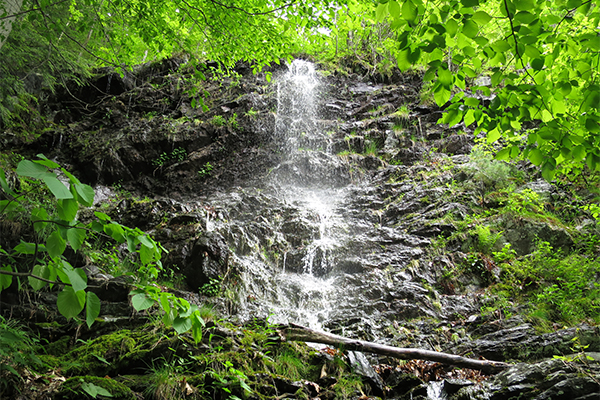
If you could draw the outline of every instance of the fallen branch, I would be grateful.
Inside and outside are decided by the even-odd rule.
[[[364,341],[346,338],[338,335],[317,331],[294,324],[279,326],[278,333],[282,341],[301,341],[319,343],[331,345],[335,347],[342,347],[348,350],[375,353],[405,360],[418,359],[437,362],[463,368],[467,368],[487,372],[498,372],[510,367],[510,364],[502,362],[486,360],[476,360],[460,356],[439,352],[427,350],[408,348],[400,348]]]

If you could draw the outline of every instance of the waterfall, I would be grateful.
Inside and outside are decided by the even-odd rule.
[[[294,60],[290,65],[287,73],[277,80],[277,117],[275,127],[276,136],[281,142],[281,147],[284,152],[289,153],[299,150],[301,138],[313,136],[316,130],[316,118],[317,114],[316,101],[316,95],[319,84],[314,65],[304,60]]]
[[[268,308],[271,321],[278,323],[292,322],[319,328],[327,321],[333,306],[332,297],[337,290],[334,285],[335,251],[345,239],[345,225],[337,210],[343,198],[343,191],[333,187],[326,178],[331,169],[330,162],[339,162],[336,157],[327,154],[323,151],[327,146],[327,137],[319,127],[318,108],[320,83],[314,64],[301,60],[296,60],[289,65],[286,73],[276,78],[277,92],[277,111],[274,136],[277,140],[282,158],[281,164],[275,168],[267,183],[274,191],[276,200],[283,203],[291,212],[280,225],[289,247],[282,251],[277,266],[267,265],[270,261],[256,254],[239,258],[245,272],[244,280],[250,297]],[[295,240],[289,238],[295,236],[303,236]]]

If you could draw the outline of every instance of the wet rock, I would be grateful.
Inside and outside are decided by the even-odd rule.
[[[129,292],[131,291],[131,286],[133,282],[133,278],[127,275],[123,275],[115,278],[111,277],[110,276],[104,279],[97,276],[89,278],[88,282],[90,291],[96,294],[101,300],[111,302],[126,302],[129,296]]]
[[[389,396],[402,396],[408,393],[413,389],[421,385],[422,381],[414,375],[405,373],[405,372],[397,370],[393,370],[385,375],[387,375],[384,379],[385,384],[390,388]]]
[[[196,291],[212,280],[219,280],[223,278],[227,272],[229,264],[229,249],[223,237],[217,233],[212,232],[208,232],[199,237],[194,243],[191,248],[190,254],[187,258],[184,270],[186,281],[191,290]]]
[[[540,335],[535,334],[532,326],[527,323],[513,327],[499,330],[484,335],[478,339],[452,347],[448,351],[459,354],[469,351],[489,359],[502,361],[509,360],[533,360],[551,356],[570,353],[574,338],[578,338],[577,340],[590,351],[600,351],[600,328],[583,325],[574,328],[564,329]]]
[[[451,399],[456,400],[470,400],[484,397],[491,400],[506,400],[519,398],[589,400],[598,398],[600,391],[600,384],[597,378],[600,374],[600,362],[598,356],[593,354],[588,354],[592,360],[580,359],[575,355],[566,359],[551,359],[532,364],[518,364],[502,372],[491,379],[478,385],[460,389]],[[585,357],[585,353],[579,355]]]
[[[504,223],[503,241],[511,244],[511,248],[515,250],[518,255],[524,255],[529,254],[536,250],[540,240],[548,243],[555,249],[567,252],[571,249],[574,243],[572,237],[565,229],[546,222],[515,220],[506,217]]]
[[[382,396],[385,390],[385,385],[382,379],[375,371],[363,353],[352,351],[347,352],[348,361],[355,373],[363,377],[366,382],[370,385],[372,391],[371,393],[377,396]]]

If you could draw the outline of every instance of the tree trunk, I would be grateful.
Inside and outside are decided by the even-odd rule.
[[[12,29],[12,24],[16,18],[16,14],[21,10],[22,6],[23,0],[0,0],[0,15],[6,15],[0,19],[0,49],[1,49]]]
[[[312,329],[293,324],[280,326],[277,331],[282,341],[302,341],[326,344],[349,350],[374,353],[405,360],[418,359],[437,362],[463,368],[479,370],[490,373],[494,372],[498,372],[509,367],[511,365],[503,362],[484,360],[476,360],[460,356],[439,352],[426,350],[407,348],[400,348],[364,341],[351,339],[336,335],[312,330]]]

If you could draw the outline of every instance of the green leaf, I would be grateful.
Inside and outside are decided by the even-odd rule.
[[[572,151],[572,154],[573,158],[576,162],[580,162],[585,158],[586,154],[586,149],[584,145],[579,145],[575,147],[574,147]]]
[[[51,169],[55,169],[60,167],[60,165],[50,160],[42,154],[37,154],[37,157],[41,159],[40,160],[36,160],[34,161],[35,163],[43,165]]]
[[[388,8],[387,4],[383,3],[379,3],[376,8],[375,13],[375,18],[377,22],[382,22],[385,18],[388,12]]]
[[[446,31],[450,37],[454,36],[458,30],[459,25],[458,24],[456,20],[452,18],[451,18],[447,21],[446,26]]]
[[[401,12],[401,8],[397,1],[393,0],[392,0],[388,2],[388,11],[390,15],[394,18],[395,18],[399,17]]]
[[[406,0],[403,4],[401,9],[402,11],[402,17],[409,22],[413,22],[416,19],[418,10],[416,5],[410,0]]]
[[[530,64],[533,69],[538,71],[542,70],[542,69],[544,65],[544,59],[542,58],[536,58],[532,60]]]
[[[78,202],[72,198],[67,198],[69,199],[64,199],[58,200],[57,205],[57,211],[59,218],[65,221],[73,221],[76,217],[79,206]]]
[[[586,128],[589,132],[598,133],[600,132],[600,126],[597,121],[593,118],[592,117],[588,117],[585,121],[585,126]]]
[[[16,171],[18,175],[30,177],[38,179],[43,179],[47,175],[51,174],[45,166],[35,163],[29,160],[22,160],[18,165]]]
[[[12,283],[12,276],[10,275],[4,274],[0,274],[0,291],[9,287]],[[9,265],[2,265],[1,267],[0,265],[0,270],[8,272],[13,272],[11,266]]]
[[[140,256],[140,260],[143,265],[146,265],[152,262],[154,259],[155,252],[154,249],[149,248],[145,246],[141,246],[139,252]]]
[[[85,290],[87,288],[87,284],[85,281],[76,270],[72,269],[70,270],[66,269],[62,271],[64,272],[64,273],[68,278],[68,282],[64,282],[66,283],[70,283],[72,286],[75,292],[77,292],[81,290]],[[79,267],[78,270],[82,270]]]
[[[32,274],[41,278],[49,279],[50,275],[50,269],[45,265],[35,265],[32,270]],[[33,290],[37,291],[41,289],[47,285],[47,282],[31,277],[28,277],[28,281]]]
[[[465,7],[473,7],[478,5],[479,4],[479,0],[461,0],[461,4]]]
[[[511,45],[505,40],[499,40],[493,43],[492,43],[491,47],[497,52],[503,52],[507,51],[511,49]]]
[[[14,251],[19,254],[35,254],[36,249],[36,245],[34,243],[24,242],[21,238],[20,244],[19,244],[13,248]],[[38,251],[42,251],[39,247],[38,245]],[[43,251],[45,251],[46,250],[44,246]]]
[[[109,391],[102,387],[96,385],[92,383],[84,382],[81,385],[81,389],[85,391],[88,395],[95,399],[96,399],[98,395],[106,397],[113,397],[113,396]]]
[[[535,7],[535,0],[516,0],[514,3],[516,9],[521,10],[529,10]]]
[[[75,292],[71,286],[67,286],[58,294],[57,304],[60,314],[69,319],[76,317],[79,313],[83,310],[85,301],[85,291]]]
[[[132,305],[136,311],[142,311],[147,309],[153,306],[155,302],[151,299],[147,297],[148,296],[144,293],[138,293],[133,296],[131,300],[132,304]]]
[[[483,26],[484,25],[488,23],[492,18],[489,14],[484,11],[476,11],[471,18],[474,21],[478,24]]]
[[[66,240],[63,238],[58,230],[56,230],[46,239],[46,249],[48,253],[52,258],[60,256],[65,251],[66,247]]]
[[[50,190],[54,195],[58,199],[72,199],[73,197],[69,190],[54,174],[49,173],[42,177],[42,178]]]
[[[116,223],[111,223],[104,226],[104,232],[120,243],[124,243],[126,240],[124,233],[123,227],[120,225]]]
[[[553,179],[556,172],[555,170],[556,164],[555,160],[551,157],[550,159],[543,163],[542,166],[542,176],[545,180],[549,182]]]
[[[75,188],[79,197],[80,202],[85,206],[88,207],[92,206],[94,201],[95,193],[94,189],[88,185],[79,183],[75,183]]]
[[[10,188],[6,179],[6,177],[5,172],[0,170],[0,186],[4,191],[6,193],[13,196],[15,195],[15,192]]]
[[[471,19],[467,19],[464,23],[462,30],[462,32],[465,36],[469,38],[473,38],[476,37],[479,31],[479,27],[476,22]]]
[[[503,148],[495,155],[495,159],[499,160],[503,160],[505,161],[510,159],[510,148]]]
[[[93,213],[97,218],[103,221],[109,221],[112,219],[107,214],[100,212],[97,211]]]
[[[47,224],[46,222],[35,222],[38,221],[44,221],[49,219],[49,216],[46,210],[46,209],[40,207],[32,210],[31,215],[31,219],[34,224],[33,224],[35,232],[39,232],[43,230]]]
[[[548,122],[552,120],[553,118],[552,114],[548,111],[549,110],[543,109],[541,115],[541,120],[544,122]]]
[[[434,90],[434,99],[437,105],[441,107],[442,106],[450,99],[451,95],[451,91],[445,87],[444,86],[444,85],[438,83],[435,87]]]
[[[446,87],[450,87],[451,86],[453,82],[453,78],[452,73],[447,69],[441,68],[439,69],[438,70],[438,82],[444,86]]]
[[[487,139],[486,137],[487,143],[492,143],[496,141],[500,138],[501,134],[498,128],[494,128],[487,133]]]
[[[91,327],[95,320],[100,314],[101,302],[97,295],[92,292],[87,292],[86,311],[86,323],[89,329]]]
[[[171,307],[169,299],[170,295],[169,293],[161,293],[160,298],[160,302],[162,309],[166,312],[170,312],[168,311],[172,308]]]
[[[539,149],[535,148],[530,151],[528,155],[529,160],[534,164],[534,165],[539,166],[541,165],[544,159],[544,155]]]
[[[475,122],[474,110],[473,109],[469,109],[466,113],[464,117],[464,123],[467,127],[473,123],[474,122]]]
[[[528,24],[535,20],[537,16],[527,11],[520,11],[514,16],[514,20],[519,22],[523,24]]]
[[[156,247],[152,240],[146,235],[138,235],[137,238],[143,245],[149,248],[153,249]]]
[[[86,231],[83,229],[73,228],[67,229],[67,240],[71,247],[75,252],[79,250],[85,240],[86,236]]]
[[[186,332],[191,329],[192,325],[192,321],[188,318],[176,317],[173,322],[173,327],[178,334],[182,334]]]
[[[403,72],[408,70],[412,65],[410,61],[409,60],[410,50],[409,48],[405,48],[397,53],[396,57],[398,68]]]

